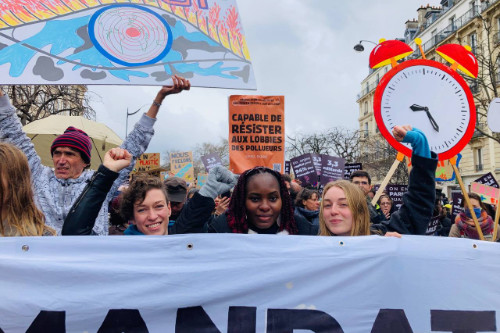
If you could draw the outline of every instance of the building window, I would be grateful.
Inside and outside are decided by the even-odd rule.
[[[367,138],[368,136],[368,122],[365,122],[364,129],[364,138]]]
[[[365,101],[364,104],[364,115],[367,115],[368,113],[368,102]]]
[[[476,54],[477,42],[477,34],[475,33],[473,33],[469,35],[469,42],[471,49],[472,53]]]
[[[475,168],[477,172],[482,171],[483,169],[482,151],[481,147],[476,150],[476,168]]]
[[[456,16],[452,16],[449,20],[449,31],[452,32],[456,30],[455,17]]]

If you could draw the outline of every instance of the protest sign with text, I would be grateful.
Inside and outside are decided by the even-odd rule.
[[[343,179],[344,175],[344,171],[345,159],[337,157],[326,155],[321,155],[321,162],[322,160],[321,169],[321,174],[320,181],[321,185],[325,185],[330,182],[340,179]]]
[[[220,157],[217,153],[210,153],[210,154],[202,156],[201,157],[202,162],[207,172],[209,172],[211,168],[218,165],[222,165],[222,161]]]
[[[141,172],[148,171],[160,168],[160,153],[143,153],[137,160],[134,169],[137,172]]]
[[[479,182],[472,182],[471,185],[471,192],[473,192],[477,194],[481,197],[481,201],[488,204],[492,205],[496,205],[498,204],[498,200],[500,189],[490,186],[478,183]]]
[[[189,152],[175,152],[170,154],[170,159],[171,171],[175,177],[179,177],[184,179],[189,182],[194,181],[194,172],[192,152],[188,151]]]
[[[291,164],[293,168],[295,174],[295,178],[300,180],[302,182],[301,186],[310,185],[316,185],[318,181],[318,176],[316,172],[311,154],[305,154],[298,157],[291,158]]]
[[[247,170],[257,166],[265,166],[281,173],[284,171],[285,130],[284,113],[284,96],[248,96],[234,95],[229,97],[229,136],[228,140],[229,148],[230,170],[236,174],[240,174]]]
[[[344,167],[345,167],[344,175],[344,179],[349,180],[352,173],[356,171],[362,170],[362,163],[346,163]]]
[[[497,188],[499,188],[499,185],[495,178],[491,172],[488,173],[480,177],[473,182],[476,182],[485,185],[491,186]]]

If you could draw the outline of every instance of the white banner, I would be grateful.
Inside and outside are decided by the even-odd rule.
[[[193,234],[162,237],[32,237],[0,239],[0,332],[175,332],[282,333],[305,332],[339,333],[394,332],[496,332],[500,305],[500,291],[498,280],[500,273],[500,244],[460,239],[404,235],[402,239],[379,237],[329,237],[219,234],[215,235]]]

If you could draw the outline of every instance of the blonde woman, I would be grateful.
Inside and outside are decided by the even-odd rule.
[[[374,234],[384,234],[392,236],[399,236],[386,231],[402,234],[425,234],[433,213],[435,198],[435,186],[434,175],[437,164],[437,156],[431,152],[424,134],[420,131],[409,126],[396,126],[393,130],[394,137],[399,141],[410,143],[413,149],[412,162],[413,167],[410,175],[408,192],[404,196],[404,203],[399,211],[393,213],[389,220],[379,225],[370,225],[370,216],[364,194],[358,186],[343,180],[333,182],[326,185],[322,196],[319,219],[320,235],[327,236],[360,236]]]
[[[31,174],[26,156],[17,148],[11,144],[0,142],[0,236],[54,236],[56,231],[45,225],[44,215],[36,206],[34,200],[32,187]]]

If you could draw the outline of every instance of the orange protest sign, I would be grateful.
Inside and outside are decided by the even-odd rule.
[[[229,148],[230,170],[237,174],[241,174],[246,170],[258,166],[264,166],[283,173],[284,169],[285,127],[284,129],[284,96],[242,96],[234,95],[229,97]]]
[[[142,172],[156,169],[160,168],[160,153],[143,153],[137,160],[134,169],[137,172]]]

